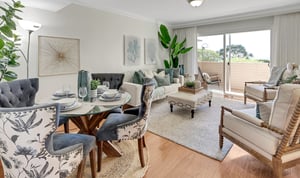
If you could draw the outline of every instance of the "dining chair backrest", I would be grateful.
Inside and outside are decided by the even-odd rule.
[[[121,85],[122,87],[124,76],[125,76],[124,73],[92,73],[91,75],[93,80],[98,80],[102,83],[104,81],[108,81],[110,84],[110,89],[120,89]]]
[[[6,82],[1,82],[0,85],[0,107],[4,107],[8,108],[13,107],[20,107],[33,106],[35,103],[35,97],[37,92],[39,88],[39,79],[37,78],[31,78],[29,79],[23,79]]]
[[[29,107],[13,108],[0,108],[0,154],[5,176],[6,177],[65,177],[62,175],[67,175],[75,169],[82,159],[82,145],[75,146],[78,147],[68,152],[66,148],[65,151],[56,152],[53,147],[52,135],[55,132],[59,113],[59,104],[45,104],[43,105],[37,105]]]

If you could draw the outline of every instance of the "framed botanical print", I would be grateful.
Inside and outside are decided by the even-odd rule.
[[[139,65],[141,61],[141,40],[139,37],[133,36],[126,36],[125,34],[124,39],[124,64],[129,66],[132,65]]]
[[[152,65],[156,64],[157,60],[157,41],[154,39],[147,39],[147,37],[144,41],[145,49],[144,47],[145,51],[145,64],[152,64]]]
[[[42,36],[38,36],[38,70],[39,76],[61,75],[66,74],[73,74],[78,72],[80,67],[80,40],[78,39],[58,37]]]

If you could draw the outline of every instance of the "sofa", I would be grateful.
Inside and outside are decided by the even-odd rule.
[[[167,70],[163,69],[153,70],[147,69],[149,70],[143,70],[135,71],[133,74],[129,72],[125,74],[125,78],[127,78],[123,83],[123,84],[120,89],[127,92],[131,95],[131,99],[128,105],[135,107],[140,105],[141,104],[140,99],[142,88],[143,79],[145,78],[152,79],[156,85],[156,87],[153,92],[153,101],[156,101],[165,98],[169,94],[174,93],[178,91],[178,87],[182,86],[184,82],[184,77],[178,73],[177,72],[172,73],[172,77],[170,77],[170,73]]]

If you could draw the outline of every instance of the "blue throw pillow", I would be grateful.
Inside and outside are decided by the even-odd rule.
[[[165,74],[167,75],[168,73],[169,77],[170,83],[173,83],[174,79],[173,81],[173,69],[165,69]]]

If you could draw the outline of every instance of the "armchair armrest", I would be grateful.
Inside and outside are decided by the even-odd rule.
[[[135,107],[140,105],[141,104],[140,99],[140,97],[142,89],[142,85],[128,82],[123,82],[123,83],[120,89],[127,92],[131,95],[131,99],[128,104],[129,105],[133,106]]]
[[[251,116],[247,114],[237,110],[233,110],[225,107],[223,105],[221,108],[221,125],[223,126],[224,113],[225,111],[229,112],[233,115],[239,118],[249,122],[257,126],[262,127],[263,127],[264,123],[265,122],[257,118]]]
[[[240,111],[236,110],[232,110],[231,114],[232,112],[232,116],[233,115],[239,118],[251,123],[260,127],[263,125],[264,121],[261,120],[255,117],[249,115]]]
[[[245,85],[250,84],[266,84],[266,81],[248,81],[250,82],[245,82]]]

